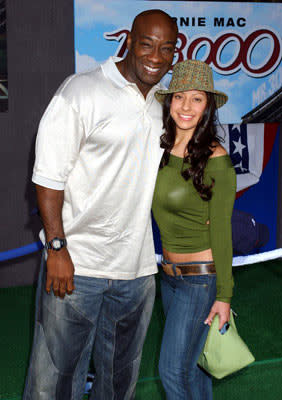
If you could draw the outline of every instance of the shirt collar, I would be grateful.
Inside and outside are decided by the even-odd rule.
[[[118,57],[110,57],[105,63],[101,65],[101,67],[105,76],[114,83],[116,87],[123,88],[130,84],[123,76],[119,71],[116,65],[116,63],[122,60],[122,58]]]
[[[113,82],[117,87],[122,88],[129,85],[133,86],[137,88],[137,84],[127,81],[124,76],[120,73],[116,65],[116,63],[122,60],[122,58],[118,57],[112,56],[103,64],[101,66],[103,72],[105,76]],[[154,93],[157,90],[162,89],[166,89],[162,83],[158,83],[152,88],[151,89],[149,93],[152,92]]]

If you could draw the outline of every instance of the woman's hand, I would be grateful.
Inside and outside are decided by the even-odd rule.
[[[215,301],[206,320],[205,319],[204,323],[209,325],[210,326],[215,315],[218,314],[219,318],[219,330],[223,327],[224,323],[229,321],[230,317],[230,304],[225,302],[219,301]]]

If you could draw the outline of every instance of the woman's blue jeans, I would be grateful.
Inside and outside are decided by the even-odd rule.
[[[216,292],[216,275],[179,276],[175,277],[169,276],[162,271],[161,274],[161,289],[164,312],[166,317],[164,332],[162,341],[159,365],[159,371],[162,383],[166,392],[167,400],[212,400],[212,384],[211,377],[197,366],[197,361],[204,345],[208,332],[208,326],[203,323],[205,321],[215,300]]]
[[[80,400],[83,396],[90,358],[93,350],[93,360],[96,372],[92,391],[90,399],[101,400],[132,400],[134,396],[144,340],[151,316],[155,293],[155,279],[153,275],[131,280],[114,280],[74,276],[75,289],[72,295],[67,295],[62,299],[46,293],[45,288],[45,260],[42,259],[41,273],[38,283],[34,341],[23,400]]]

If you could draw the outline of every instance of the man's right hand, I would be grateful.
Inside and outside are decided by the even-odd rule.
[[[55,296],[59,296],[60,298],[64,298],[66,293],[70,296],[75,288],[73,281],[74,271],[74,266],[68,251],[67,248],[62,248],[60,251],[48,250],[47,267],[47,272],[46,289],[47,293],[50,293],[52,287]]]

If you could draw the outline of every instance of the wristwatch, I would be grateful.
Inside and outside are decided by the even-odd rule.
[[[60,250],[67,245],[67,242],[65,238],[61,238],[55,237],[48,242],[46,242],[45,247],[47,249],[51,249],[55,251],[59,251]]]

